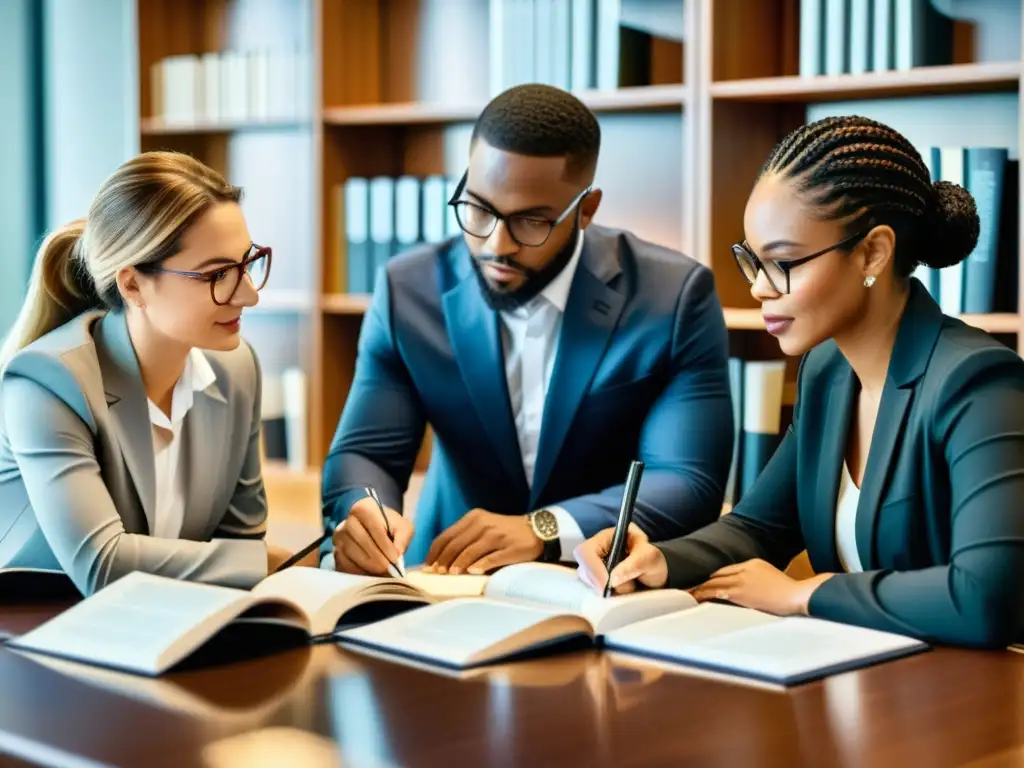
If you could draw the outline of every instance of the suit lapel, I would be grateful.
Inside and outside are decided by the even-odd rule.
[[[911,280],[908,302],[900,321],[872,434],[856,515],[855,532],[858,553],[863,569],[870,570],[878,567],[874,544],[879,513],[900,448],[916,384],[924,374],[944,323],[942,311],[916,278]],[[842,568],[835,545],[835,515],[839,473],[845,453],[850,422],[855,404],[856,382],[852,371],[844,362],[843,374],[834,381],[823,428],[823,445],[815,508],[807,527],[814,532],[816,552],[827,553],[826,562],[811,561],[816,572],[840,572]]]
[[[805,528],[808,532],[806,544],[809,552],[814,552],[812,564],[816,572],[838,572],[842,570],[835,541],[836,530],[835,513],[838,496],[838,485],[842,466],[845,459],[850,425],[857,391],[856,378],[852,370],[843,362],[843,368],[832,381],[820,433],[822,437],[817,459],[818,463],[817,482],[815,501]]]
[[[207,538],[207,527],[215,510],[211,506],[216,503],[218,479],[228,463],[226,453],[229,449],[227,442],[228,421],[224,412],[226,401],[216,382],[200,392],[196,392],[192,407],[185,416],[182,449],[179,460],[186,469],[185,488],[186,503],[180,538],[199,540]]]
[[[503,468],[516,487],[525,490],[526,484],[515,426],[511,410],[504,364],[504,355],[499,332],[499,315],[486,304],[471,266],[456,286],[443,295],[443,308],[447,327],[456,361],[473,405]],[[468,252],[462,255],[463,262],[470,258]]]
[[[620,272],[617,244],[604,236],[587,231],[577,271],[574,275],[563,318],[557,353],[545,401],[530,506],[534,507],[550,476],[576,412],[602,358],[625,303],[624,296],[609,286],[608,282]]]
[[[118,440],[123,458],[130,474],[150,532],[154,529],[155,501],[155,470],[151,423],[146,396],[136,355],[128,332],[126,319],[122,313],[110,312],[100,321],[99,336],[101,353],[99,357],[106,398],[111,416],[111,423]]]

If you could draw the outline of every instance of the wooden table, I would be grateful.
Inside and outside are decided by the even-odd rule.
[[[0,752],[60,765],[68,755],[89,761],[78,765],[171,766],[220,765],[355,766],[649,766],[908,766],[989,768],[1024,765],[1024,654],[938,650],[785,691],[767,690],[589,650],[502,666],[460,678],[399,665],[323,645],[221,666],[171,674],[155,680],[35,658],[0,648]],[[54,607],[0,608],[0,632],[22,632],[53,614]],[[248,739],[234,744],[223,739],[240,735]]]

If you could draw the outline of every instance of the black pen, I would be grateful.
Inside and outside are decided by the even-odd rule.
[[[608,577],[603,595],[606,599],[612,594],[611,577],[612,570],[624,559],[628,530],[632,517],[641,477],[645,466],[642,461],[634,460],[630,466],[624,487],[622,500],[612,542],[606,562],[606,566]]]
[[[275,569],[274,573],[278,572],[294,565],[301,560],[311,552],[318,548],[322,543],[332,535],[331,532],[326,532],[286,560]]]
[[[394,543],[394,535],[383,505],[375,489],[368,486],[365,489],[367,493],[374,501],[378,507],[384,520],[386,532],[389,539]],[[400,578],[404,578],[404,558],[400,553],[397,565],[388,559],[389,565],[389,570],[393,569],[393,575]]]

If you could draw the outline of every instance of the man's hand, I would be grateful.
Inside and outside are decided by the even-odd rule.
[[[380,509],[372,498],[366,497],[353,504],[346,519],[333,533],[335,570],[364,575],[387,576],[389,564],[395,564],[407,548],[413,536],[414,526],[394,509],[386,508],[387,526]],[[394,537],[394,543],[389,539],[387,534],[388,524]]]
[[[753,559],[744,562],[723,567],[711,575],[707,581],[691,590],[691,594],[700,602],[713,599],[724,600],[745,607],[781,616],[794,615],[806,615],[810,597],[816,588],[834,574],[821,574],[805,580],[795,580],[762,559]]]
[[[668,580],[667,564],[662,552],[650,543],[645,533],[634,523],[627,528],[626,554],[612,572],[610,581],[614,594],[624,594],[636,591],[638,583],[649,588],[663,588]],[[578,574],[581,579],[599,594],[603,594],[605,585],[609,578],[605,562],[610,551],[614,535],[614,528],[606,528],[576,547],[574,555],[579,565]]]
[[[432,544],[427,556],[425,570],[441,573],[458,574],[464,572],[472,574],[482,574],[499,567],[510,564],[537,560],[543,552],[543,542],[534,532],[527,517],[523,515],[501,515],[477,508],[472,510],[438,536]]]

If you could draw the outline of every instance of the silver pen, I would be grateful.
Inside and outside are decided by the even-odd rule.
[[[384,508],[382,503],[376,491],[373,487],[368,486],[364,488],[366,492],[374,501],[378,507],[384,520],[387,536],[394,543],[394,535]],[[389,560],[389,573],[396,578],[404,578],[405,574],[404,557],[400,552],[397,565]]]

